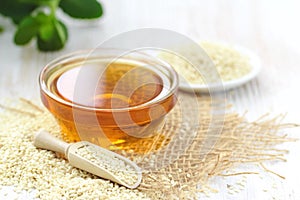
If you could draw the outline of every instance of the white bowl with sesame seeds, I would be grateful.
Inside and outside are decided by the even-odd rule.
[[[241,55],[248,57],[251,68],[251,70],[245,75],[241,77],[237,78],[227,81],[220,81],[219,83],[211,84],[202,84],[188,83],[190,84],[180,82],[179,87],[182,90],[192,92],[203,92],[207,93],[212,92],[218,92],[225,91],[236,88],[245,84],[254,79],[259,73],[261,69],[261,65],[260,60],[256,54],[255,54],[251,51],[243,47],[239,46],[234,46],[234,50],[235,49],[242,54]]]
[[[259,73],[261,69],[261,65],[260,60],[256,54],[247,48],[237,45],[232,45],[221,42],[201,42],[200,45],[207,55],[198,55],[190,49],[185,46],[180,51],[188,51],[187,53],[192,56],[201,60],[203,66],[206,62],[208,67],[200,68],[206,71],[202,71],[194,67],[189,63],[176,55],[171,55],[161,54],[159,57],[171,64],[180,76],[180,81],[179,88],[184,91],[191,92],[200,92],[205,93],[226,91],[243,85],[255,78]],[[209,81],[204,81],[205,77],[207,79],[212,79]]]

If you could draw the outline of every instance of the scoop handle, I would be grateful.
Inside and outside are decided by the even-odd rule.
[[[34,143],[33,143],[36,147],[53,151],[60,153],[66,156],[67,151],[70,145],[70,144],[67,143],[55,137],[48,132],[44,130],[39,130],[35,135],[34,139]]]

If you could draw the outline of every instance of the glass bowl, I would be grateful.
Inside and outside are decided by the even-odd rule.
[[[70,54],[57,59],[47,64],[41,72],[39,79],[41,99],[46,108],[52,113],[61,128],[63,139],[69,142],[74,142],[82,140],[89,141],[93,143],[109,149],[119,149],[130,150],[132,146],[136,146],[143,145],[144,141],[157,142],[159,137],[163,138],[164,136],[160,135],[160,131],[163,126],[166,115],[170,112],[177,102],[177,94],[179,81],[176,73],[171,66],[155,57],[134,51],[126,51],[114,49],[98,49],[91,51],[81,51]]]

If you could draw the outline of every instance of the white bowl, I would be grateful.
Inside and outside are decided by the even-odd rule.
[[[230,47],[232,48],[232,47],[243,55],[248,57],[251,67],[251,72],[246,75],[237,79],[232,80],[228,81],[223,81],[222,83],[210,84],[198,84],[186,83],[180,82],[179,87],[181,90],[189,92],[201,92],[205,93],[216,92],[227,91],[227,90],[235,88],[245,84],[253,79],[257,76],[261,69],[261,64],[260,60],[256,54],[255,54],[251,51],[250,50],[240,46],[235,45]]]

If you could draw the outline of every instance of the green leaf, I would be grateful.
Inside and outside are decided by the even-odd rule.
[[[76,18],[89,19],[101,17],[103,13],[101,4],[96,0],[0,0],[0,13],[12,19],[18,25],[14,37],[14,42],[18,45],[24,45],[31,41],[35,36],[37,39],[37,45],[40,50],[45,51],[55,51],[64,47],[68,39],[67,27],[60,21],[56,17],[56,13],[58,6],[66,13],[72,17]],[[35,14],[34,10],[46,8],[49,14],[46,14],[42,12]],[[3,29],[0,25],[0,33]]]
[[[47,16],[44,12],[41,12],[37,13],[36,17],[35,17],[39,24],[46,24],[51,22],[53,18],[52,16],[48,15]]]
[[[51,39],[55,33],[54,30],[55,32],[54,28],[52,24],[45,24],[41,25],[41,26],[39,30],[39,35],[42,40],[47,41]]]
[[[52,21],[53,21],[53,17],[44,13],[38,13],[36,17],[36,19],[39,24],[39,36],[40,36],[42,40],[46,41],[50,39],[54,33],[54,27]]]
[[[76,18],[89,19],[101,17],[103,13],[103,10],[101,4],[96,0],[61,0],[60,4],[59,5],[65,13],[66,13],[72,17]]]
[[[48,5],[54,0],[19,0],[19,2],[24,3],[34,4],[39,5]]]
[[[19,2],[29,4],[37,5],[42,6],[46,6],[50,7],[54,6],[55,10],[58,5],[60,0],[19,0]]]
[[[61,22],[56,20],[57,19],[53,19],[51,22],[51,24],[53,31],[51,35],[50,33],[47,37],[43,37],[41,31],[40,29],[40,31],[37,38],[37,43],[39,50],[44,51],[56,51],[62,49],[65,45],[68,38],[68,34],[66,26]]]
[[[55,20],[54,23],[55,28],[57,32],[59,38],[61,42],[62,44],[63,42],[63,44],[67,42],[68,36],[67,29],[66,27],[62,22],[58,21]]]
[[[32,4],[24,3],[20,3],[19,0],[0,0],[1,1],[0,12],[3,15],[9,17],[13,20],[14,23],[19,24],[23,18],[24,18],[29,15],[33,10],[37,8],[37,6]]]
[[[4,29],[1,25],[0,27],[0,32],[1,34],[4,30]]]
[[[27,17],[21,21],[14,36],[14,40],[15,44],[20,45],[24,45],[28,43],[31,39],[37,35],[39,29],[39,25],[37,21],[34,17],[28,16],[30,17]]]

